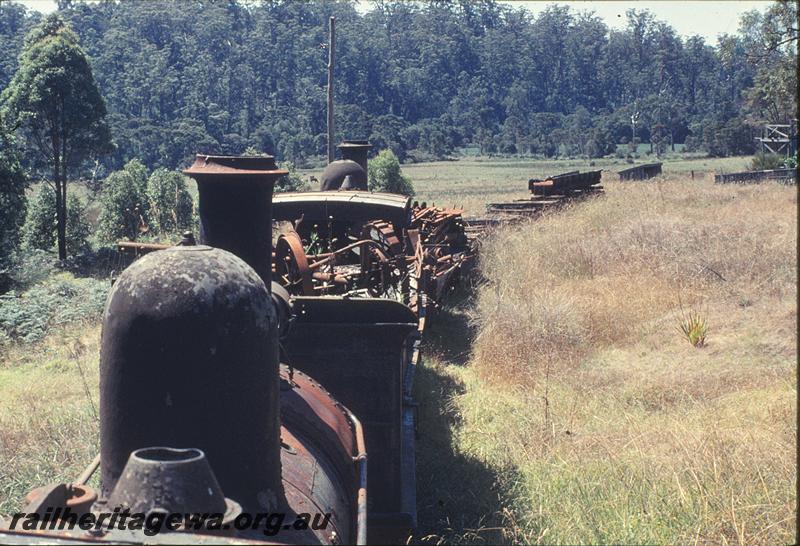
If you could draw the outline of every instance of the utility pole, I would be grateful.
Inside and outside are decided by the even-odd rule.
[[[329,22],[329,43],[328,74],[327,97],[327,143],[328,163],[334,162],[334,112],[333,108],[334,92],[334,88],[333,84],[334,80],[335,40],[335,17],[331,16]]]

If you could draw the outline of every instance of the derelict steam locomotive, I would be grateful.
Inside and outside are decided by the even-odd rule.
[[[197,181],[201,227],[198,245],[188,237],[182,244],[145,255],[120,274],[108,297],[103,322],[100,368],[100,455],[74,483],[46,485],[30,492],[24,512],[50,516],[67,508],[84,515],[120,508],[143,514],[220,513],[223,524],[186,533],[153,534],[106,525],[87,530],[0,530],[0,541],[71,543],[103,541],[137,543],[208,542],[306,544],[358,544],[403,541],[416,526],[414,403],[411,390],[428,297],[442,293],[470,256],[457,211],[413,206],[409,197],[366,192],[366,145],[350,142],[352,151],[363,155],[364,165],[348,159],[330,164],[323,176],[323,191],[277,197],[272,195],[274,181],[288,172],[277,167],[272,157],[198,156],[186,173]],[[283,525],[276,533],[266,534],[267,523],[243,529],[232,526],[245,515],[284,513],[287,522],[304,514],[326,515],[324,527]],[[100,491],[86,485],[99,465]]]

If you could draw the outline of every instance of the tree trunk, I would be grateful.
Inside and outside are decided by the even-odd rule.
[[[66,181],[62,175],[59,158],[56,158],[54,165],[54,180],[56,191],[57,232],[57,243],[59,260],[64,260],[67,258],[66,239]]]

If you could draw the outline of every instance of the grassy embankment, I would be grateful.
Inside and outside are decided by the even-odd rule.
[[[715,543],[764,544],[793,543],[795,535],[796,342],[797,188],[773,185],[721,186],[673,174],[660,181],[634,183],[604,182],[608,193],[522,226],[502,230],[485,244],[480,262],[484,279],[475,299],[445,313],[434,329],[419,387],[423,421],[419,464],[422,534],[430,541],[560,543]],[[710,325],[706,347],[694,348],[677,330],[682,318],[692,311],[700,313]]]

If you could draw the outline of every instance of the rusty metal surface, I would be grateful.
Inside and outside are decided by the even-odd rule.
[[[320,191],[367,191],[368,187],[368,177],[366,169],[354,161],[347,159],[343,159],[332,162],[325,167],[321,176],[321,180]]]
[[[294,512],[333,513],[332,527],[316,532],[319,540],[325,543],[337,540],[342,543],[359,543],[358,536],[367,533],[357,515],[359,511],[365,511],[366,487],[359,466],[366,463],[363,432],[358,422],[353,420],[348,410],[319,383],[301,371],[281,366],[281,416],[283,425],[281,429],[283,478],[289,505]]]
[[[417,275],[421,284],[420,288],[430,299],[431,304],[438,305],[443,299],[448,289],[454,286],[462,271],[472,264],[476,248],[467,233],[467,225],[463,217],[463,210],[458,208],[447,208],[431,206],[416,206],[413,211],[411,226],[415,232],[414,239],[417,246],[415,253],[419,271]]]
[[[172,245],[149,243],[143,243],[128,241],[119,241],[117,244],[117,250],[123,254],[130,254],[138,257],[139,256],[152,252],[168,248]]]
[[[368,166],[368,154],[372,147],[372,145],[366,140],[357,140],[351,139],[349,140],[343,140],[337,147],[341,154],[342,159],[354,161],[360,165],[366,173],[367,172]]]
[[[662,163],[652,163],[648,164],[639,165],[622,170],[618,172],[620,180],[643,180],[655,177],[662,173]]]
[[[247,264],[230,253],[205,246],[176,247],[144,256],[121,274],[110,292],[104,317],[100,369],[100,414],[102,489],[107,495],[113,488],[132,450],[161,445],[199,448],[205,452],[225,494],[255,513],[282,503],[278,457],[278,411],[277,315],[264,283]]]
[[[714,179],[715,183],[750,183],[768,180],[786,184],[796,184],[797,180],[797,168],[793,169],[781,169],[752,171],[735,173],[715,174]]]
[[[411,198],[402,195],[383,193],[354,192],[307,192],[278,194],[273,197],[273,219],[294,222],[301,218],[304,224],[317,224],[323,228],[331,216],[353,223],[380,219],[391,222],[399,227],[405,227],[410,220],[411,206]]]
[[[125,506],[135,513],[149,514],[156,511],[168,513],[221,513],[225,515],[223,523],[228,524],[242,512],[239,504],[225,497],[204,453],[197,448],[146,447],[132,452],[116,484],[103,505],[111,507]]]
[[[197,155],[194,164],[183,172],[196,180],[199,193],[200,243],[232,252],[253,268],[269,288],[270,285],[272,236],[271,231],[271,199],[274,181],[289,171],[277,168],[273,156],[219,156]]]
[[[493,216],[489,219],[481,219],[474,222],[474,228],[469,230],[472,237],[481,232],[493,222],[496,224],[512,222],[520,217],[535,216],[546,210],[551,210],[561,206],[572,200],[602,194],[603,188],[600,184],[602,177],[602,170],[585,172],[573,171],[549,177],[545,179],[530,179],[528,185],[532,197],[528,199],[520,199],[504,203],[491,203],[486,206],[486,212]]]
[[[528,185],[529,189],[533,195],[543,196],[554,195],[567,195],[571,192],[578,191],[592,191],[592,187],[600,183],[601,179],[601,170],[584,172],[574,171],[549,177],[545,179],[530,179]]]
[[[380,535],[382,522],[385,527],[392,521],[413,521],[413,514],[404,514],[401,502],[404,481],[414,484],[414,477],[403,474],[404,440],[403,409],[404,401],[403,380],[412,348],[411,336],[417,329],[417,318],[409,308],[395,301],[378,299],[350,299],[330,297],[326,298],[295,298],[296,317],[284,345],[291,363],[324,384],[331,394],[351,410],[363,423],[367,452],[369,456],[369,539],[372,543]],[[409,532],[410,528],[405,523],[402,530],[394,529],[400,534]],[[315,343],[307,343],[312,337]]]

